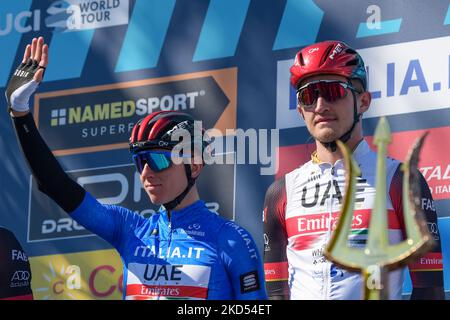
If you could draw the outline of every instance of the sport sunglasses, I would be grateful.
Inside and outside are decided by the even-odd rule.
[[[139,173],[142,173],[146,163],[153,172],[159,172],[168,169],[172,164],[172,157],[178,157],[178,158],[182,157],[186,158],[191,156],[189,155],[182,155],[174,154],[169,151],[161,151],[147,150],[141,151],[136,153],[132,155],[132,159],[135,164],[137,169]]]
[[[348,93],[347,88],[358,93],[360,92],[350,84],[345,82],[333,80],[319,80],[317,81],[311,82],[301,87],[297,91],[297,96],[298,102],[303,109],[308,110],[313,109],[316,102],[319,96],[323,97],[326,101],[331,102],[344,98]]]

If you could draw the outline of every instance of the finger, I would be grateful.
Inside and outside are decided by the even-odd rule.
[[[35,55],[37,47],[37,39],[35,38],[33,38],[31,45],[31,57],[33,58]]]
[[[41,58],[42,53],[42,49],[44,41],[43,37],[39,37],[37,41],[37,46],[35,54],[33,57],[33,59],[39,62]]]
[[[47,67],[48,61],[48,45],[46,44],[45,43],[42,47],[42,52],[39,64],[40,67]]]
[[[42,81],[44,72],[44,69],[40,68],[39,68],[37,72],[34,75],[33,79],[37,82],[38,82],[38,83]]]
[[[40,68],[37,71],[34,76],[34,80],[37,82],[41,82],[42,81],[45,69],[47,67],[48,61],[48,45],[46,44],[45,43],[42,47],[42,53],[41,58],[39,64]]]
[[[23,58],[22,63],[26,63],[26,61],[30,58],[31,54],[31,46],[29,45],[27,45],[25,49]]]

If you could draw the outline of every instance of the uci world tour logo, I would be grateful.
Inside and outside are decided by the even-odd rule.
[[[55,28],[55,32],[68,32],[73,31],[94,29],[113,26],[128,24],[129,8],[129,0],[109,0],[105,1],[79,0],[60,0],[52,3],[47,10],[48,16],[45,20],[46,27]]]

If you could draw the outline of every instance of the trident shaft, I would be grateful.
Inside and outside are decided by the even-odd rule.
[[[403,205],[406,234],[406,239],[394,245],[389,245],[388,231],[386,179],[386,163],[387,147],[391,140],[391,133],[387,121],[383,116],[376,127],[374,143],[378,148],[375,204],[372,210],[371,215],[367,242],[365,248],[361,249],[348,247],[348,242],[354,210],[356,177],[360,175],[360,169],[352,157],[351,152],[346,145],[338,140],[338,145],[343,155],[346,168],[346,190],[343,204],[341,208],[340,217],[336,229],[325,250],[324,254],[326,258],[342,268],[357,272],[361,272],[364,280],[364,299],[369,300],[388,299],[388,272],[405,266],[430,250],[434,242],[428,231],[423,213],[420,204],[420,192],[417,166],[419,153],[426,134],[421,136],[410,150],[406,161],[401,168],[403,172]]]

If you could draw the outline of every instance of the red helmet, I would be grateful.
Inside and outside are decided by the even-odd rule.
[[[195,127],[194,118],[188,114],[182,112],[168,111],[161,111],[152,113],[137,122],[132,131],[129,142],[130,150],[132,153],[146,149],[159,148],[170,150],[181,141],[176,140],[172,140],[172,134],[178,129],[186,129],[194,139],[194,131]],[[210,143],[202,140],[202,151]],[[201,128],[202,139],[205,131]],[[192,139],[192,144],[198,143]]]
[[[183,129],[188,131],[191,135],[191,150],[201,149],[202,154],[206,147],[207,155],[211,152],[208,147],[210,140],[204,133],[204,129],[201,129],[201,141],[196,141],[195,132],[196,128],[194,118],[187,114],[182,112],[166,111],[162,111],[152,113],[137,122],[133,128],[129,142],[130,152],[133,153],[148,149],[157,148],[161,148],[171,150],[180,142],[172,138],[173,134],[179,130]],[[164,205],[167,210],[171,210],[180,204],[195,183],[196,178],[192,177],[190,165],[186,163],[184,166],[187,179],[187,186],[179,195]]]
[[[343,42],[339,41],[326,41],[314,44],[301,49],[296,55],[294,65],[290,68],[291,76],[291,85],[296,89],[302,79],[313,75],[322,74],[333,74],[343,76],[347,78],[360,80],[365,91],[367,86],[366,71],[363,59],[356,51]]]

